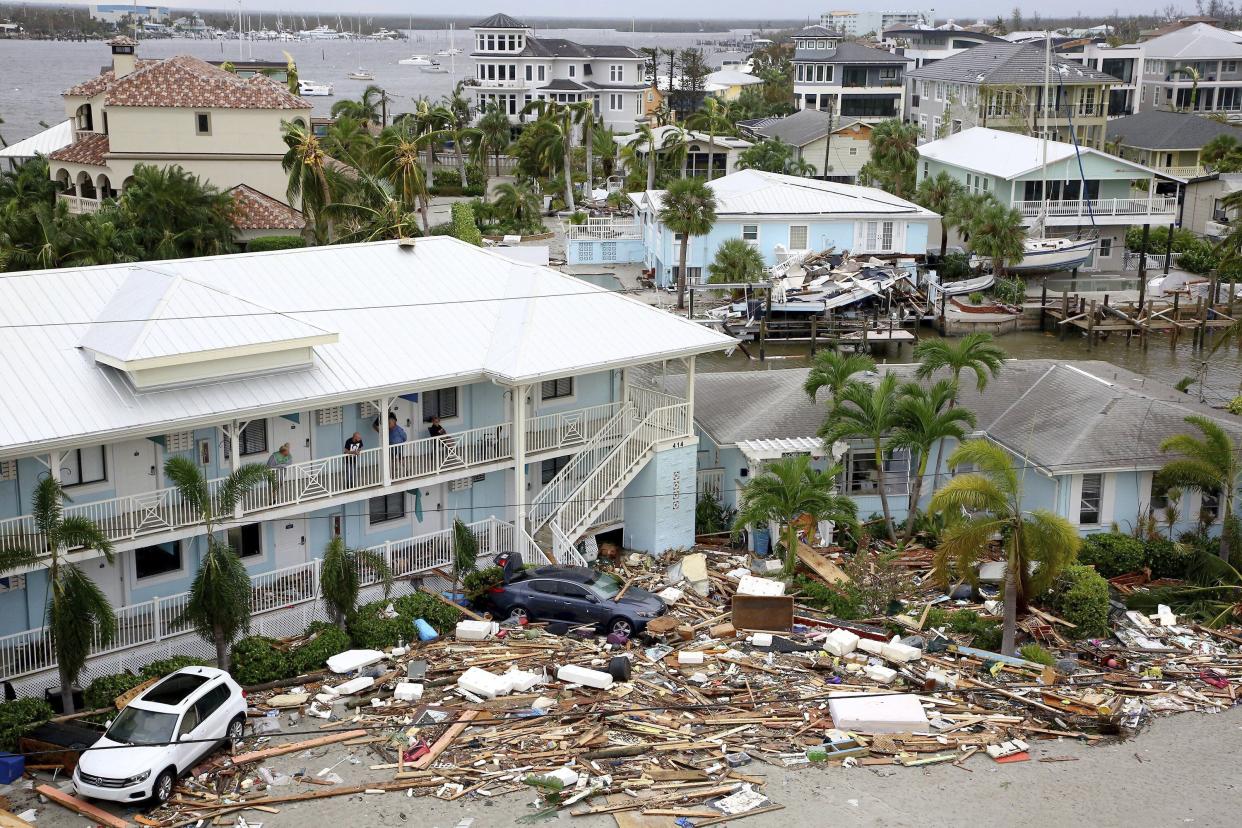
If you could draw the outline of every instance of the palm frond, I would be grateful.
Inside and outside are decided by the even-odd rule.
[[[71,515],[62,519],[57,535],[60,542],[67,549],[86,549],[101,552],[110,564],[114,559],[114,548],[111,540],[100,526],[92,520],[84,516]]]
[[[240,466],[226,477],[217,490],[217,501],[222,514],[231,514],[247,493],[263,483],[274,486],[278,483],[277,473],[263,465],[252,463]]]
[[[207,482],[198,464],[189,457],[182,455],[174,455],[165,461],[164,472],[178,492],[179,496],[201,515],[208,515],[210,511],[210,496]]]

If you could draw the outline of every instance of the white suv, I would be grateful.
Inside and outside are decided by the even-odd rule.
[[[130,802],[151,799],[161,803],[168,799],[178,777],[225,740],[238,740],[243,734],[247,705],[240,686],[224,671],[209,667],[188,667],[167,676],[130,702],[109,724],[106,734],[82,754],[72,779],[77,792],[84,796],[121,802]]]

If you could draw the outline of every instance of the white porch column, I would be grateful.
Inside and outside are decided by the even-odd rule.
[[[240,432],[249,423],[235,420],[229,425],[230,453],[230,470],[235,473],[241,465],[240,456],[240,445],[239,440]],[[239,519],[243,518],[243,505],[240,497],[234,508],[234,518]]]
[[[526,398],[530,385],[511,386],[512,394],[511,440],[513,449],[512,454],[514,465],[514,524],[517,531],[524,531],[526,527],[527,501],[526,494],[526,440]]]
[[[389,431],[387,427],[387,417],[391,398],[383,397],[374,402],[377,408],[379,425],[378,430],[380,439],[381,457],[382,483],[385,487],[391,485],[392,481],[391,454],[389,444]]]
[[[620,402],[624,405],[628,399],[630,368],[622,368],[620,372]]]
[[[694,389],[695,379],[696,359],[695,355],[684,358],[686,373],[686,389],[685,396],[687,403],[687,429],[688,433],[693,433],[695,409],[695,393]]]

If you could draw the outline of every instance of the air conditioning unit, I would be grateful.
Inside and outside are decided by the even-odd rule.
[[[343,406],[338,406],[334,407],[317,409],[317,418],[319,426],[335,425],[343,422]]]

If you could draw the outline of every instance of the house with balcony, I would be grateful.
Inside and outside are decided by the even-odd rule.
[[[991,192],[1000,203],[1018,210],[1030,227],[1042,216],[1048,236],[1069,235],[1093,229],[1099,234],[1099,243],[1088,269],[1121,267],[1126,227],[1133,225],[1172,225],[1177,221],[1178,205],[1177,188],[1185,183],[1184,179],[1101,151],[1057,141],[1044,142],[1037,138],[1003,130],[977,127],[919,146],[918,181],[944,172],[961,183],[970,192]],[[1166,195],[1158,192],[1162,184],[1172,185],[1174,193]],[[1043,195],[1046,180],[1047,200]]]
[[[181,499],[163,472],[166,460],[179,455],[199,465],[212,491],[240,464],[271,462],[275,479],[256,488],[217,523],[252,574],[255,627],[275,635],[297,633],[318,611],[318,565],[331,538],[382,553],[400,578],[447,565],[455,517],[475,528],[484,562],[500,551],[518,551],[526,561],[580,562],[597,532],[620,530],[626,547],[657,552],[694,542],[693,381],[679,398],[642,385],[635,369],[679,360],[693,376],[696,356],[733,346],[731,339],[622,295],[446,237],[12,274],[0,280],[0,380],[8,388],[0,431],[0,545],[41,543],[31,516],[31,495],[42,477],[59,479],[70,499],[64,510],[96,521],[116,545],[114,562],[81,549],[67,552],[109,598],[121,620],[118,642],[96,650],[106,673],[156,653],[199,652],[196,637],[176,622],[205,544],[202,516]],[[46,571],[36,564],[0,579],[0,671],[37,689],[54,681],[54,661],[43,634]],[[447,433],[429,432],[435,420]]]
[[[281,130],[283,121],[309,122],[311,104],[289,92],[287,88],[258,73],[242,78],[193,56],[180,55],[164,59],[138,59],[136,42],[126,37],[111,39],[112,65],[96,76],[64,92],[64,108],[73,125],[71,141],[48,152],[51,177],[62,185],[62,197],[73,213],[97,210],[100,202],[122,192],[137,165],[179,166],[222,191],[243,184],[273,200],[287,201],[288,177],[280,163],[286,150]]]
[[[903,55],[913,61],[912,69],[920,68],[984,43],[1003,42],[1003,39],[983,31],[976,31],[949,21],[939,26],[914,25],[892,28],[883,32],[882,45],[897,54]]]
[[[1231,121],[1242,120],[1242,35],[1201,22],[1195,22],[1144,41],[1142,45],[1145,57],[1143,86],[1145,91],[1144,108],[1222,115]]]
[[[670,157],[676,157],[685,152],[686,175],[698,177],[718,177],[736,172],[741,153],[752,146],[753,142],[735,136],[725,135],[712,136],[707,133],[684,129],[674,124],[652,128],[651,132],[654,137],[654,151],[662,163]],[[642,133],[635,132],[613,136],[620,152],[633,148],[633,152],[622,155],[620,169],[626,172],[630,163],[645,167],[647,152],[651,151]]]
[[[1242,435],[1242,418],[1196,403],[1174,388],[1104,361],[1009,360],[982,392],[971,382],[962,387],[958,403],[976,415],[977,425],[969,437],[986,439],[1004,448],[1023,472],[1023,509],[1046,509],[1067,519],[1083,536],[1112,529],[1130,532],[1150,513],[1163,525],[1166,507],[1176,506],[1175,536],[1196,527],[1202,514],[1215,534],[1223,521],[1220,498],[1187,491],[1171,505],[1168,491],[1154,479],[1167,458],[1160,450],[1162,439],[1195,430],[1184,419],[1195,413],[1218,423],[1235,439]],[[880,484],[874,449],[868,442],[848,440],[828,447],[818,435],[826,414],[823,398],[812,402],[803,390],[808,368],[700,374],[695,381],[699,492],[713,492],[726,507],[737,507],[743,487],[770,461],[796,454],[808,454],[820,471],[840,463],[839,490],[855,500],[861,518],[881,513]],[[905,519],[918,463],[904,448],[885,451],[885,491],[894,520]],[[925,509],[935,488],[952,477],[945,461],[938,470],[933,458],[922,485],[920,507]],[[916,380],[915,365],[883,365],[879,371],[895,373],[902,382]],[[668,390],[677,394],[682,378],[670,376]],[[946,460],[957,444],[950,440],[939,454]],[[856,379],[874,383],[880,374],[864,374]]]
[[[1117,118],[1135,114],[1142,109],[1143,100],[1144,62],[1145,44],[1123,44],[1112,46],[1104,42],[1087,39],[1081,39],[1053,46],[1058,54],[1115,78],[1117,82],[1109,89],[1106,115],[1110,118]]]
[[[708,183],[715,196],[717,221],[708,235],[690,238],[687,255],[687,279],[692,282],[703,281],[720,245],[727,239],[740,238],[754,245],[770,267],[792,252],[834,249],[839,252],[895,256],[926,254],[929,226],[940,217],[926,209],[878,189],[753,170],[743,170]],[[644,244],[646,268],[653,271],[659,286],[677,283],[681,238],[659,220],[665,191],[655,190],[631,194]]]
[[[473,95],[473,105],[480,113],[495,103],[507,114],[514,126],[522,122],[522,108],[536,100],[547,100],[567,104],[589,101],[606,126],[617,131],[629,131],[644,115],[643,94],[647,87],[644,71],[645,55],[627,46],[581,44],[564,39],[536,37],[532,27],[506,14],[496,14],[473,25],[474,47],[470,54],[474,64],[474,74],[467,92]]]
[[[815,109],[805,109],[783,117],[775,117],[739,122],[737,126],[742,133],[757,140],[777,139],[795,148],[797,157],[814,168],[813,177],[849,184],[856,183],[861,167],[869,161],[871,153],[870,141],[872,126],[861,120],[849,118],[839,119],[831,112]]]
[[[1114,153],[1121,157],[1181,178],[1191,179],[1207,173],[1201,156],[1202,148],[1215,138],[1224,135],[1242,141],[1242,128],[1191,113],[1150,109],[1140,113],[1111,121],[1108,125],[1107,144]]]
[[[1186,184],[1181,213],[1181,227],[1214,241],[1220,241],[1232,232],[1239,216],[1239,210],[1227,206],[1226,198],[1242,191],[1242,173],[1222,173],[1210,172],[1205,175],[1191,180]]]
[[[1048,126],[1058,140],[1076,139],[1080,145],[1103,148],[1109,91],[1117,80],[1111,76],[1055,54],[1051,55],[1050,85],[1047,114],[1044,110],[1045,46],[1041,43],[985,43],[906,73],[906,120],[919,126],[923,141],[935,140],[977,126],[1031,135],[1042,130],[1046,114]]]
[[[840,118],[853,118],[871,122],[902,117],[902,93],[905,71],[913,59],[853,42],[843,42],[843,33],[818,26],[810,26],[793,35],[794,109],[817,109],[835,112]]]

